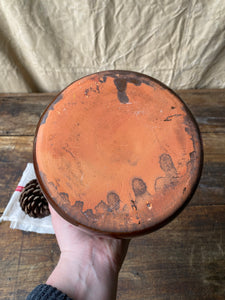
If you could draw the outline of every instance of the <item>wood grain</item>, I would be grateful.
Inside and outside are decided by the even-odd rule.
[[[8,95],[2,94],[4,95],[0,95],[0,107],[1,111],[0,128],[0,136],[33,136],[39,119],[41,114],[49,103],[57,94],[32,94]]]
[[[225,224],[223,215],[225,211],[224,206],[212,206],[211,209],[199,207],[189,207],[185,209],[179,217],[173,220],[170,224],[156,232],[144,237],[138,239],[132,240],[130,250],[127,257],[120,276],[119,287],[119,299],[222,299],[225,290],[224,281],[224,228]]]
[[[17,230],[10,230],[8,222],[1,224],[0,228],[1,234],[1,240],[0,263],[1,267],[0,278],[0,299],[25,299],[29,291],[36,285],[45,281],[48,275],[53,269],[58,260],[59,250],[54,235],[40,235],[33,233],[29,233]]]
[[[133,299],[224,299],[225,289],[225,187],[225,90],[187,90],[177,92],[191,110],[197,121],[201,130],[205,154],[205,161],[201,180],[198,188],[194,196],[185,209],[169,224],[152,234],[132,240],[125,262],[121,271],[118,289],[118,300]],[[23,172],[27,162],[32,162],[33,137],[39,117],[46,107],[56,94],[0,94],[0,214],[2,213]],[[0,299],[24,299],[31,290],[38,284],[45,281],[57,262],[59,253],[58,247],[54,236],[23,232],[18,230],[11,230],[6,222],[0,225],[1,238],[0,243]]]

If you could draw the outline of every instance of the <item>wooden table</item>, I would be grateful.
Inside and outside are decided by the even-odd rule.
[[[185,90],[177,92],[190,108],[199,123],[204,145],[205,155],[203,174],[198,188],[193,198],[184,210],[169,224],[152,234],[132,240],[126,259],[120,274],[117,298],[121,300],[134,299],[225,299],[225,90]],[[7,203],[18,182],[27,163],[32,161],[32,149],[33,137],[37,122],[46,105],[54,98],[55,94],[0,94],[0,215],[2,214]],[[0,225],[0,299],[25,299],[26,295],[38,284],[45,281],[57,262],[59,254],[59,250],[54,236],[23,232],[18,230],[10,230],[8,221]]]

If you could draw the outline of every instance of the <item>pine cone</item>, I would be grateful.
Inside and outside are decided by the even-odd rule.
[[[21,207],[23,211],[31,217],[38,218],[42,218],[49,215],[50,213],[48,205],[48,203],[42,192],[36,179],[34,179],[27,183],[23,191],[20,196],[19,202]]]

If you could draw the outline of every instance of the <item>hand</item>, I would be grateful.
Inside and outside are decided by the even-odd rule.
[[[101,300],[115,299],[116,297],[118,274],[124,260],[129,244],[129,240],[124,240],[103,236],[97,235],[93,233],[75,226],[69,223],[56,213],[54,209],[50,207],[52,217],[52,221],[56,236],[61,252],[60,258],[57,266],[47,281],[47,283],[59,289],[73,299],[84,299],[88,300],[97,299]]]

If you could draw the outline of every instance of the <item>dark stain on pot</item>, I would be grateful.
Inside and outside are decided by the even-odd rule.
[[[134,193],[136,197],[139,196],[140,196],[146,193],[147,189],[147,187],[144,181],[140,178],[134,178],[132,181],[132,186]]]
[[[127,85],[128,82],[133,84],[137,86],[140,86],[142,84],[141,80],[138,80],[138,79],[126,76],[122,76],[124,77],[117,77],[114,79],[114,83],[117,89],[118,93],[118,98],[120,102],[125,104],[129,102],[129,99],[126,93]]]
[[[59,194],[64,204],[66,204],[70,205],[69,197],[68,193],[62,192],[60,193]]]
[[[95,220],[95,215],[93,213],[92,209],[87,209],[87,210],[83,212],[84,216],[88,217],[86,218],[89,219]]]
[[[140,82],[142,81],[135,78],[129,77],[127,80],[128,82],[133,84],[137,86],[140,86],[142,82]]]
[[[112,211],[109,207],[105,202],[101,200],[98,204],[99,205],[95,206],[95,210],[97,214],[103,214],[108,212],[112,212]]]
[[[86,97],[87,96],[92,92],[95,93],[100,93],[100,90],[98,85],[96,82],[96,89],[91,87],[84,90],[86,91],[84,93]]]
[[[107,200],[109,207],[113,210],[118,210],[120,207],[120,198],[117,193],[113,192],[109,192],[107,195]]]
[[[129,99],[126,94],[127,83],[126,79],[120,78],[116,78],[115,80],[114,78],[114,83],[117,89],[118,93],[118,98],[121,103],[125,103],[124,104],[129,102]]]
[[[137,210],[137,207],[134,200],[131,200],[131,207],[136,210]]]
[[[57,96],[57,97],[51,105],[50,103],[50,105],[44,114],[41,120],[41,124],[45,124],[49,113],[51,109],[52,111],[54,110],[54,106],[63,98],[63,95],[61,94]]]
[[[99,79],[99,80],[101,83],[105,83],[107,79],[107,76],[104,76]]]
[[[176,114],[168,116],[165,120],[164,118],[164,121],[172,121],[173,116],[174,117],[178,117],[183,115],[180,114]]]
[[[123,79],[130,83],[135,84],[133,85],[140,86],[141,84],[145,84],[154,88],[155,88],[155,84],[157,83],[157,80],[152,78],[152,81],[149,81],[149,77],[139,73],[135,73],[136,75],[131,74],[129,71],[121,71],[121,70],[115,73],[114,71],[103,72],[106,74],[102,77],[101,77],[99,81],[102,83],[104,83],[105,82],[107,77],[110,77],[116,79]],[[165,87],[158,86],[160,87],[158,88],[165,89]],[[138,78],[137,80],[137,75],[139,75]],[[105,78],[103,82],[103,80],[104,76]]]
[[[160,156],[160,160],[159,161],[161,169],[166,173],[170,172],[171,171],[177,172],[176,171],[176,169],[173,163],[173,161],[170,155],[165,153],[164,153]]]
[[[190,160],[195,160],[196,151],[192,151],[190,154],[189,152]]]
[[[82,202],[84,201],[76,201],[74,205],[72,206],[80,210],[81,212],[83,209],[84,203]]]

